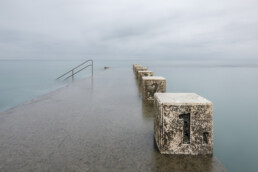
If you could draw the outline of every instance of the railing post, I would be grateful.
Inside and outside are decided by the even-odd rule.
[[[91,60],[92,64],[92,78],[93,76],[93,60]]]

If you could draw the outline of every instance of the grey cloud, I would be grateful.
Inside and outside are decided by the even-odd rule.
[[[0,59],[16,58],[21,59],[30,58],[45,59],[43,58],[58,59],[80,58],[83,56],[89,56],[99,58],[130,58],[134,57],[149,58],[175,58],[190,59],[201,58],[205,59],[216,58],[258,58],[258,50],[255,49],[258,43],[258,11],[257,13],[258,2],[251,0],[244,1],[236,0],[237,1],[230,0],[226,2],[219,0],[206,1],[202,0],[189,1],[163,1],[145,0],[141,1],[117,0],[104,1],[104,0],[87,1],[83,0],[37,0],[39,1],[27,0],[20,1],[14,0],[1,0],[0,5]]]

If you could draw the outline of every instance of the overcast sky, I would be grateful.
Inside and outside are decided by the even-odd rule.
[[[0,0],[0,59],[73,59],[91,57],[91,58],[112,59],[146,58],[155,59],[161,58],[168,59],[224,59],[228,58],[233,59],[258,59],[258,0],[155,0],[157,1],[149,0]]]

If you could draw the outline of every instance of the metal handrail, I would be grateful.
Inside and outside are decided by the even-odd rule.
[[[73,73],[64,79],[65,80],[69,78],[72,77],[76,74],[88,67],[91,66],[92,66],[92,77],[93,75],[93,60],[91,59],[88,60],[75,67],[67,72],[63,74],[57,78],[55,79],[57,80],[63,77],[69,73],[71,72]],[[91,62],[91,64],[86,66],[79,70],[74,73],[74,70],[87,63],[87,62]]]

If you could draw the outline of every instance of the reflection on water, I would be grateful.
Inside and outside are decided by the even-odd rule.
[[[154,118],[154,110],[153,103],[152,101],[148,101],[142,100],[142,116],[143,116],[145,120],[152,120],[153,122]]]
[[[163,155],[154,152],[153,161],[155,165],[155,169],[158,171],[166,171],[183,172],[187,171],[188,172],[201,172],[226,171],[216,159],[215,157],[209,156],[193,156],[187,155],[189,156],[171,155]]]

